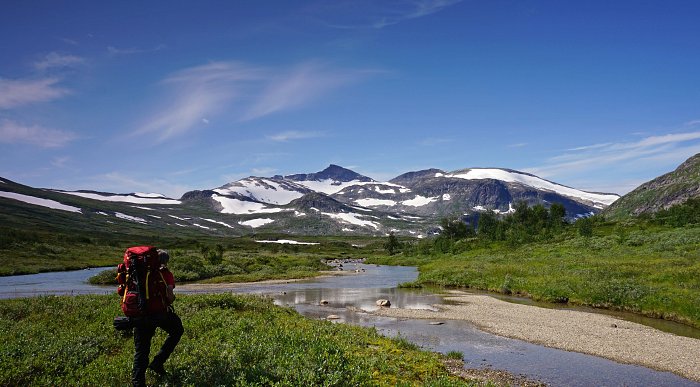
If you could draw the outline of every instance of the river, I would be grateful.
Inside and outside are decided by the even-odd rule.
[[[335,314],[340,318],[334,321],[375,328],[387,336],[402,336],[426,349],[444,353],[458,351],[463,353],[466,368],[498,368],[555,386],[700,386],[700,384],[667,372],[660,372],[643,367],[618,363],[605,359],[583,354],[558,350],[486,333],[467,322],[451,320],[438,321],[388,318],[375,316],[366,312],[377,309],[376,299],[389,299],[393,307],[431,309],[433,305],[442,303],[442,296],[420,289],[398,289],[398,283],[413,281],[418,275],[416,268],[357,264],[346,264],[346,270],[360,270],[356,275],[332,276],[271,284],[222,285],[215,288],[191,284],[179,286],[176,290],[181,293],[224,292],[263,294],[272,297],[277,305],[294,307],[298,312],[308,317],[322,319]],[[44,294],[114,293],[114,286],[98,286],[87,284],[87,279],[105,268],[78,271],[7,277],[0,277],[0,298],[17,297]],[[327,305],[319,305],[321,300],[329,301]],[[431,322],[443,324],[431,326]]]

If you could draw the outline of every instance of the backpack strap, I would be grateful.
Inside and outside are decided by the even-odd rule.
[[[126,297],[128,293],[129,289],[128,282],[129,284],[129,275],[127,272],[125,282],[126,286],[125,288],[123,297],[122,302],[123,304],[126,300]]]
[[[149,290],[149,286],[150,268],[147,272],[146,277],[146,284],[145,282],[146,288],[146,300],[148,300],[150,299]]]

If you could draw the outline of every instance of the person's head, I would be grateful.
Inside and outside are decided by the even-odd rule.
[[[158,256],[159,260],[162,265],[167,265],[167,264],[169,261],[170,257],[167,251],[165,250],[160,250],[159,248],[158,252]]]

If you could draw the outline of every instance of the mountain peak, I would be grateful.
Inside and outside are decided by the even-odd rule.
[[[332,180],[338,182],[348,182],[352,181],[371,182],[375,180],[359,174],[351,170],[331,163],[327,168],[319,172],[307,174],[298,174],[283,176],[287,179],[298,181],[317,181]]]

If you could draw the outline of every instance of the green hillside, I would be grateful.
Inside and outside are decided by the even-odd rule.
[[[677,204],[681,204],[692,198],[700,197],[700,154],[696,154],[684,162],[675,170],[645,183],[616,201],[603,212],[608,219],[619,220],[644,214],[652,214]]]

